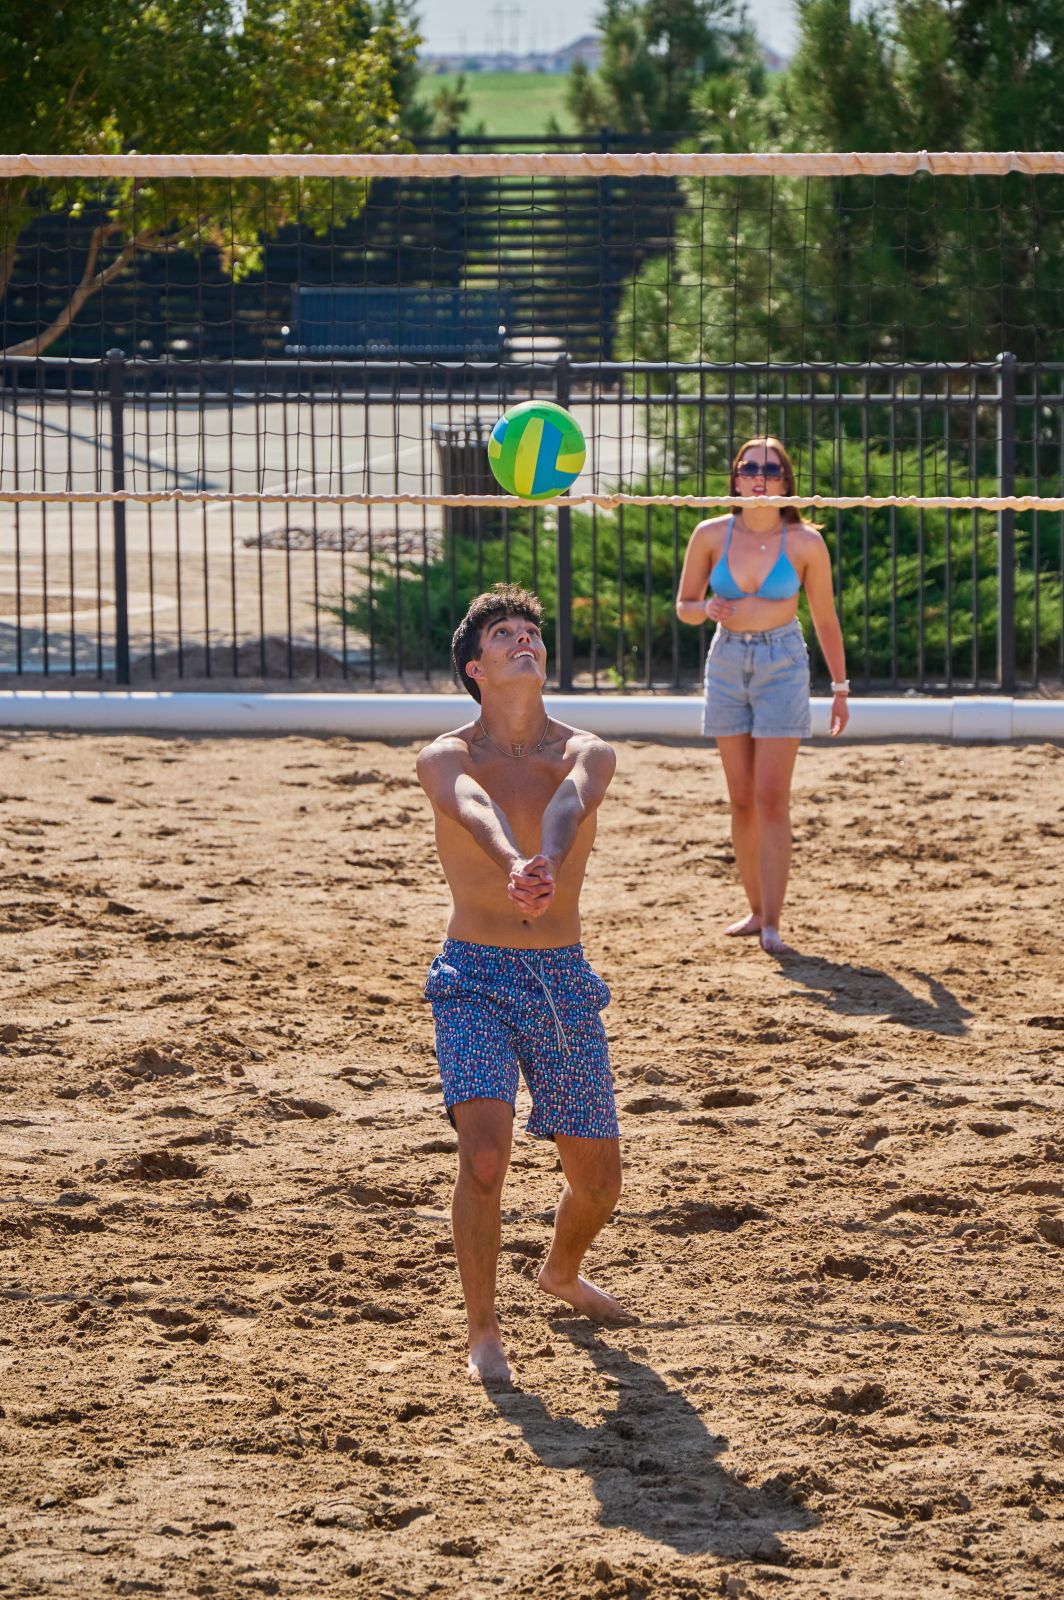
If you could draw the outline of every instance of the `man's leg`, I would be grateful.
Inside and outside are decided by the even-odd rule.
[[[500,1196],[509,1161],[513,1130],[513,1109],[505,1100],[474,1099],[454,1105],[453,1112],[459,1143],[459,1168],[452,1201],[452,1231],[468,1319],[469,1377],[485,1381],[509,1381],[511,1374],[502,1343],[495,1307],[496,1272],[500,1245]]]
[[[611,1213],[621,1192],[622,1181],[619,1142],[616,1138],[586,1138],[558,1134],[556,1142],[566,1181],[556,1211],[555,1228],[550,1250],[538,1279],[539,1287],[597,1322],[619,1322],[628,1319],[618,1301],[578,1275],[583,1256]]]

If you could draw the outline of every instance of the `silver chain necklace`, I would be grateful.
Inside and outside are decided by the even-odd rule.
[[[780,526],[770,533],[765,535],[765,538],[775,537],[783,531],[785,524],[781,516]],[[741,519],[744,531],[751,532],[754,538],[760,539],[762,536],[753,532],[745,523],[745,519]],[[759,547],[761,551],[767,550],[767,543],[763,542]]]
[[[494,748],[500,753],[515,759],[522,759],[529,755],[536,753],[544,744],[550,724],[550,718],[548,714],[540,737],[536,744],[527,751],[522,744],[513,745],[510,750],[506,750],[493,739],[483,723],[482,718],[478,718],[478,724],[483,735]]]

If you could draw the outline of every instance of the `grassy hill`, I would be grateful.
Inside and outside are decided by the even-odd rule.
[[[575,133],[576,129],[565,109],[564,96],[567,79],[565,74],[515,73],[472,73],[465,74],[466,90],[472,106],[462,125],[465,131],[470,131],[483,121],[487,135],[500,140],[520,136],[532,136],[546,133],[548,120],[553,115],[565,133]],[[456,80],[455,74],[425,75],[419,87],[419,98],[428,103],[439,89],[453,86]]]

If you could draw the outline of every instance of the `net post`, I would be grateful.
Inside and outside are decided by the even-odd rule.
[[[998,583],[997,663],[998,687],[1003,694],[1014,694],[1016,680],[1015,606],[1015,540],[1016,512],[1005,510],[998,513],[997,579]],[[1002,497],[1014,495],[1016,486],[1016,356],[1004,351],[998,358],[997,493]]]
[[[121,685],[130,684],[130,669],[127,560],[125,503],[116,499],[112,505],[114,556],[114,576],[116,619],[115,650],[115,682]],[[111,465],[112,489],[117,492],[125,489],[124,464],[124,419],[126,390],[125,371],[126,359],[124,350],[112,349],[106,352],[111,433]]]
[[[560,692],[571,692],[573,685],[572,613],[572,540],[571,509],[564,495],[558,502],[556,573],[557,599],[557,623],[556,646],[558,686]],[[569,406],[571,377],[568,353],[563,353],[556,360],[554,374],[555,401],[566,410]]]

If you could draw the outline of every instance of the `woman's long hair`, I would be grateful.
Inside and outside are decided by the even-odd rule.
[[[779,492],[784,495],[796,495],[796,480],[794,466],[784,444],[776,436],[756,436],[745,441],[736,453],[731,465],[729,480],[729,492],[737,493],[736,479],[738,466],[747,451],[752,447],[760,447],[774,450],[779,456],[783,469],[784,486]],[[804,520],[800,508],[792,506],[780,507],[782,520],[800,525]],[[732,507],[733,511],[741,514],[743,507],[742,502]]]

